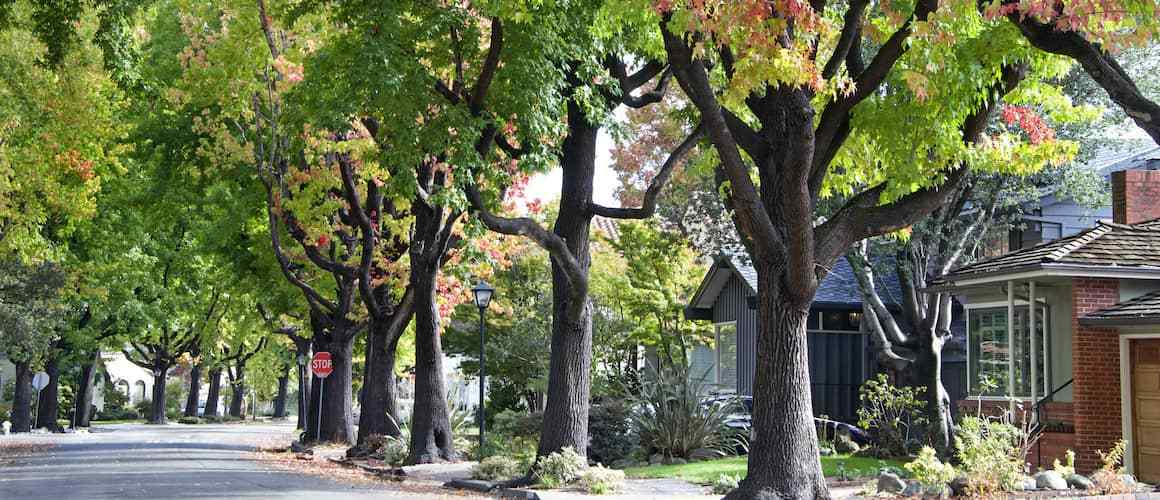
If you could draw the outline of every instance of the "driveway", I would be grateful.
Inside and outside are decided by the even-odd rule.
[[[0,436],[0,499],[212,498],[353,499],[390,497],[405,498],[444,498],[443,494],[418,494],[412,491],[396,491],[387,484],[358,484],[342,483],[317,476],[278,468],[254,460],[252,453],[259,446],[286,445],[295,430],[293,424],[258,424],[152,426],[133,424],[99,426],[87,434]],[[54,446],[47,450],[5,458],[5,445],[48,441]]]

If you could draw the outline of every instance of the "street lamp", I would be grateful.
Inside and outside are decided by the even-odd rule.
[[[306,427],[305,415],[307,415],[309,403],[307,399],[306,389],[308,386],[306,379],[307,373],[305,368],[310,358],[306,353],[301,353],[297,356],[299,387],[298,391],[299,395],[298,410],[297,409],[298,418],[298,428],[305,431]]]
[[[476,306],[479,311],[479,337],[480,341],[479,358],[479,368],[480,372],[479,385],[479,408],[478,416],[479,438],[479,455],[481,461],[484,457],[485,445],[485,408],[484,404],[486,372],[485,367],[485,325],[484,314],[486,309],[489,305],[495,289],[484,281],[479,281],[472,289]]]

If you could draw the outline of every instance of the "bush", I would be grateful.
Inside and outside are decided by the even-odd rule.
[[[138,417],[147,419],[151,417],[152,409],[152,401],[149,399],[143,399],[134,405],[134,409],[136,412]]]
[[[539,433],[542,426],[543,416],[541,412],[528,413],[528,412],[512,410],[505,410],[494,416],[494,423],[490,430],[498,433],[510,436],[521,437],[534,437],[538,438]]]
[[[547,488],[557,488],[576,481],[580,473],[588,466],[585,458],[581,456],[571,447],[565,447],[561,450],[540,458],[535,475],[537,482]]]
[[[1104,495],[1116,495],[1132,493],[1135,489],[1125,482],[1122,475],[1123,471],[1120,466],[1126,449],[1126,442],[1122,439],[1107,453],[1097,451],[1103,462],[1100,469],[1092,474],[1092,480],[1097,490]]]
[[[139,416],[135,410],[122,407],[111,407],[107,405],[105,411],[98,411],[95,415],[94,420],[100,421],[105,420],[133,420],[139,418]]]
[[[1020,432],[1016,427],[1005,422],[993,421],[975,417],[966,417],[960,423],[955,439],[956,455],[968,479],[968,489],[977,496],[988,496],[1015,489],[1022,476],[1022,460],[1019,452]]]
[[[176,420],[177,422],[183,424],[199,424],[203,422],[197,417],[182,416]]]
[[[408,454],[408,445],[406,441],[400,437],[382,436],[373,453],[376,457],[393,466],[399,466],[403,464],[407,458]]]
[[[107,381],[106,381],[103,387],[104,406],[107,410],[111,408],[116,408],[118,409],[127,407],[129,404],[129,400],[128,396],[117,389],[115,385]]]
[[[582,488],[589,493],[599,495],[613,493],[623,488],[625,479],[625,473],[620,470],[606,468],[600,465],[589,468],[581,473],[579,478],[579,482]]]
[[[589,433],[590,439],[588,449],[588,457],[594,461],[610,464],[629,456],[633,449],[637,447],[639,439],[632,425],[632,414],[630,408],[621,402],[606,402],[591,408],[589,415]]]
[[[738,488],[741,479],[740,475],[724,474],[720,474],[712,483],[712,493],[719,495],[724,495]]]
[[[732,454],[743,441],[738,433],[726,425],[727,417],[740,408],[736,402],[702,405],[702,395],[707,393],[707,386],[701,378],[689,376],[687,367],[677,367],[651,369],[646,372],[639,391],[632,401],[637,408],[632,417],[633,426],[639,436],[640,444],[653,453],[660,453],[667,457],[692,458],[718,457]]]
[[[883,457],[906,456],[917,446],[915,432],[925,424],[922,412],[924,405],[922,398],[925,388],[897,387],[890,384],[885,374],[879,374],[876,378],[866,381],[859,390],[861,406],[858,410],[859,426],[871,433],[875,444],[877,455]]]
[[[954,479],[957,473],[953,466],[940,461],[935,450],[929,447],[923,447],[915,460],[904,465],[909,474],[923,486],[924,490],[940,492]]]
[[[510,479],[519,476],[522,471],[522,467],[518,460],[509,457],[497,455],[485,458],[472,468],[471,475],[473,479],[489,481],[497,481]]]
[[[1066,463],[1061,463],[1058,458],[1053,461],[1053,470],[1061,475],[1061,476],[1066,478],[1068,476],[1076,473],[1075,464],[1075,460],[1076,456],[1075,452],[1071,450],[1067,450],[1066,455]]]

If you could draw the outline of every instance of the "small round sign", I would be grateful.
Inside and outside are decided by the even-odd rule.
[[[32,379],[31,384],[36,391],[39,392],[49,384],[50,378],[47,373],[42,371],[35,374]]]
[[[333,372],[333,365],[331,355],[329,352],[316,352],[311,362],[311,369],[314,375],[320,378],[325,378]]]

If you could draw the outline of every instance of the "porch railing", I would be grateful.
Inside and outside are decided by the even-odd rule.
[[[1074,379],[1069,379],[1068,381],[1054,389],[1048,394],[1034,403],[1032,416],[1034,420],[1030,431],[1031,437],[1035,439],[1036,452],[1038,460],[1042,460],[1042,434],[1047,431],[1049,419],[1047,403],[1053,402],[1056,396],[1059,392],[1073,384]]]

